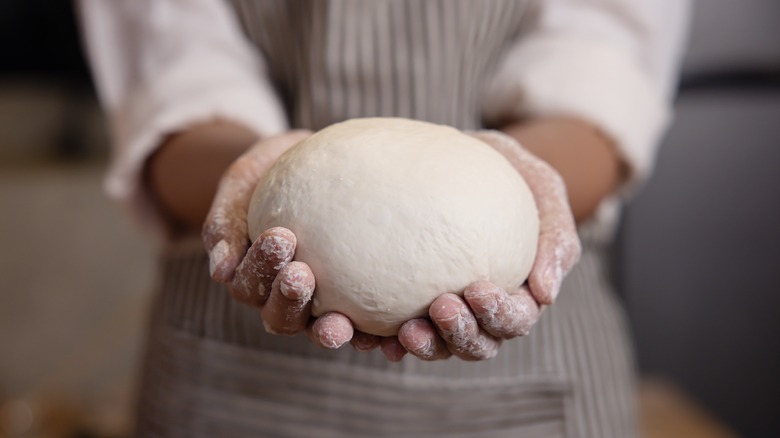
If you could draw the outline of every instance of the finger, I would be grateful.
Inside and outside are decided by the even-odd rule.
[[[540,314],[540,308],[526,287],[522,287],[514,293],[508,293],[501,288],[489,282],[483,281],[473,283],[464,290],[464,297],[481,327],[490,334],[498,338],[509,339],[519,336],[526,336],[530,331],[532,326],[538,321]]]
[[[262,320],[266,331],[273,334],[292,335],[299,333],[305,329],[310,316],[311,299],[315,286],[314,276],[307,264],[300,262],[291,262],[282,268],[275,280],[269,297],[261,311]]]
[[[466,304],[459,296],[452,294],[443,294],[434,301],[429,310],[430,316],[438,331],[454,355],[465,360],[482,360],[492,358],[497,354],[501,341],[480,328],[476,319]]]
[[[399,341],[397,336],[383,337],[380,342],[380,348],[383,353],[387,359],[391,362],[398,362],[405,356],[407,352],[404,348]]]
[[[356,330],[353,335],[350,341],[351,345],[358,351],[365,352],[371,351],[379,346],[381,338],[378,336],[359,331]]]
[[[225,283],[231,280],[248,247],[246,215],[253,191],[261,177],[273,164],[278,156],[291,146],[311,134],[305,131],[297,131],[262,141],[257,147],[253,147],[231,164],[221,179],[218,188],[202,229],[202,237],[209,256],[210,274],[214,280]]]
[[[210,274],[214,280],[221,282],[227,282],[231,280],[238,265],[242,259],[248,246],[247,227],[246,217],[252,192],[262,174],[271,164],[264,161],[255,162],[250,158],[257,154],[251,152],[236,160],[228,169],[221,179],[216,193],[202,230],[202,237],[209,255],[209,262]]]
[[[449,358],[452,354],[448,348],[446,343],[439,335],[431,322],[425,319],[415,319],[406,322],[401,327],[398,334],[398,339],[401,345],[411,354],[423,360],[430,361]]]
[[[540,233],[537,249],[537,254],[528,279],[529,290],[540,304],[552,304],[559,293],[564,278],[579,260],[581,253],[581,244],[575,230],[568,230],[563,227],[556,228],[549,226]]]
[[[257,307],[262,306],[267,299],[276,276],[293,258],[297,242],[295,235],[288,229],[280,227],[275,227],[265,231],[256,239],[236,269],[233,277],[228,286],[232,296],[242,302]]]
[[[335,312],[329,312],[317,318],[308,326],[307,331],[308,336],[315,344],[328,349],[335,349],[339,348],[346,343],[351,340],[354,330],[352,323],[345,315]]]
[[[470,134],[489,144],[504,155],[523,176],[531,191],[536,202],[540,221],[540,233],[537,248],[537,254],[528,279],[531,293],[540,304],[551,304],[557,296],[563,279],[578,261],[581,253],[581,246],[572,212],[568,200],[565,183],[560,175],[548,164],[523,148],[519,143],[509,136],[495,131],[483,131]]]

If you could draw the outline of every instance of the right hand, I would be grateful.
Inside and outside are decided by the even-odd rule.
[[[210,272],[213,280],[233,286],[236,269],[247,254],[248,244],[248,229],[246,218],[251,197],[258,182],[282,154],[294,145],[311,135],[310,131],[290,131],[283,134],[258,141],[234,161],[221,177],[217,190],[202,228],[202,235],[210,261]],[[235,298],[245,301],[244,297],[240,296]]]
[[[293,335],[305,330],[310,340],[320,347],[335,349],[349,342],[359,351],[368,351],[379,347],[390,360],[400,360],[405,351],[395,337],[382,338],[355,330],[349,318],[339,312],[330,312],[315,318],[310,316],[311,300],[315,286],[314,276],[307,264],[293,260],[297,242],[294,234],[286,228],[276,227],[265,231],[250,245],[248,238],[247,213],[253,190],[263,175],[286,150],[311,135],[311,131],[293,131],[260,141],[237,159],[223,175],[203,227],[202,236],[209,255],[211,277],[216,281],[225,284],[234,299],[258,309],[266,331],[273,334]]]
[[[311,135],[311,131],[292,131],[259,141],[233,163],[223,175],[203,227],[202,236],[209,255],[211,277],[216,281],[226,284],[231,296],[235,299],[259,310],[265,329],[270,333],[292,335],[307,329],[315,344],[330,348],[339,347],[351,339],[353,335],[352,324],[346,316],[336,313],[326,314],[310,322],[310,302],[315,286],[314,275],[305,263],[293,261],[296,243],[295,235],[289,230],[282,228],[273,228],[264,232],[250,245],[248,238],[247,213],[252,194],[259,180],[285,151]]]

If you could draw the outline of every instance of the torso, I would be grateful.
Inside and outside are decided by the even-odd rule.
[[[492,74],[501,55],[519,34],[528,1],[498,0],[486,2],[467,0],[430,1],[400,0],[389,1],[329,0],[317,1],[257,0],[232,0],[247,34],[266,58],[271,78],[282,98],[294,127],[317,129],[348,118],[375,116],[391,116],[411,118],[455,126],[462,129],[476,129],[482,126],[480,110],[483,89]]]

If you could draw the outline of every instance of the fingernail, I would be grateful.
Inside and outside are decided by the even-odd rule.
[[[434,351],[434,344],[432,339],[428,338],[429,339],[424,339],[421,343],[419,340],[415,340],[417,344],[413,347],[416,353],[423,358],[429,358],[433,357]]]
[[[294,299],[292,296],[291,298],[292,292],[289,286],[283,281],[282,280],[279,284],[279,290],[280,292],[285,298],[290,299]]]
[[[447,296],[443,299],[446,301],[439,305],[439,308],[437,318],[442,321],[452,321],[461,317],[461,313],[458,307],[460,302],[453,297]]]
[[[282,295],[289,300],[298,301],[307,301],[310,297],[311,288],[307,287],[307,277],[299,270],[292,271],[291,269],[286,277],[279,282],[279,289]]]
[[[224,240],[220,240],[211,250],[209,253],[209,268],[210,276],[214,277],[214,274],[217,270],[224,262],[228,255],[229,251],[229,247],[228,243]]]
[[[334,333],[330,330],[324,329],[319,334],[318,339],[322,346],[329,349],[337,349],[344,345],[349,339],[342,341],[338,339],[338,335]]]
[[[487,290],[487,288],[485,287],[474,287],[469,290],[469,296],[474,297],[472,298],[482,299],[490,295],[491,295],[491,291]]]
[[[280,269],[287,263],[291,261],[294,254],[294,243],[284,237],[272,234],[269,234],[262,240],[260,248],[263,253],[268,257],[277,261],[277,265],[273,268]]]
[[[275,329],[274,331],[266,320],[262,320],[262,323],[264,328],[267,333],[275,335],[279,333],[275,331]]]

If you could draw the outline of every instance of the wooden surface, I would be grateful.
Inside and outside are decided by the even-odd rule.
[[[648,378],[642,381],[640,388],[641,427],[644,438],[729,438],[738,436],[729,429],[676,387],[668,382],[660,379]]]

